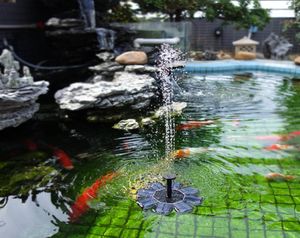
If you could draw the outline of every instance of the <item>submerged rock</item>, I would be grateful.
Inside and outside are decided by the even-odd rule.
[[[128,51],[118,56],[115,60],[117,63],[127,65],[141,65],[146,64],[148,60],[147,57],[146,53],[142,51]]]
[[[155,124],[155,122],[152,118],[148,117],[147,118],[143,118],[141,121],[141,125],[144,126],[149,126]]]
[[[0,130],[4,129],[4,128],[13,126],[14,127],[18,126],[22,123],[32,118],[33,114],[39,109],[39,105],[36,101],[40,95],[47,93],[48,89],[49,83],[45,81],[34,82],[29,70],[25,65],[23,68],[23,76],[21,77],[18,72],[19,65],[13,59],[11,52],[4,50],[0,58],[0,63],[5,67],[4,74],[0,73]]]
[[[105,81],[101,81],[93,84],[91,83],[75,83],[70,85],[70,86],[56,92],[55,98],[61,109],[64,109],[73,111],[87,109],[123,109],[127,108],[136,110],[145,108],[149,106],[152,99],[155,97],[157,88],[155,81],[155,79],[146,74],[138,75],[132,73],[122,72],[116,72],[113,81],[109,82]]]
[[[182,114],[182,110],[187,107],[187,103],[185,102],[173,102],[171,106],[172,116],[177,116]],[[153,118],[160,118],[164,117],[165,113],[166,113],[167,109],[165,106],[161,106],[157,111],[155,111]]]
[[[126,130],[126,131],[138,129],[139,127],[139,126],[138,122],[134,119],[129,119],[125,120],[122,120],[114,125],[113,128],[115,129]]]

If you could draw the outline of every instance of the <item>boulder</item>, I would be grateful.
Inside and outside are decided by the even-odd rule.
[[[218,51],[217,58],[219,60],[221,60],[232,59],[231,55],[224,52],[225,51],[220,51],[219,53]]]
[[[107,62],[94,66],[89,67],[90,70],[97,74],[102,74],[106,76],[111,75],[118,71],[122,71],[124,68],[124,66],[119,64],[120,63],[112,62]]]
[[[273,33],[271,33],[263,43],[263,53],[265,57],[265,58],[270,59],[268,58],[275,59],[286,59],[288,54],[288,53],[293,46],[287,39],[281,36],[279,36]]]
[[[150,104],[152,99],[156,97],[157,88],[155,79],[145,74],[138,75],[133,73],[123,72],[115,72],[114,78],[111,82],[101,81],[93,84],[91,83],[75,83],[67,87],[56,92],[55,98],[61,109],[64,109],[72,111],[87,109],[93,109],[97,110],[100,109],[108,111],[114,109],[113,111],[119,111],[131,109],[132,110],[137,110],[147,108]]]
[[[251,52],[244,51],[240,51],[235,54],[235,59],[238,60],[251,60],[256,59],[256,54]]]
[[[118,56],[115,60],[117,63],[127,65],[141,65],[146,64],[148,60],[147,57],[146,53],[142,51],[128,51]]]
[[[294,62],[296,65],[300,65],[300,56],[299,56],[295,58]]]
[[[185,102],[172,102],[171,106],[172,116],[178,116],[182,114],[183,109],[187,107],[187,103]],[[163,118],[166,113],[168,109],[166,106],[162,106],[154,112],[154,114],[153,118],[156,119]]]
[[[0,56],[0,64],[4,65],[4,70],[3,75],[0,70],[0,130],[1,130],[7,127],[14,127],[18,126],[22,123],[30,119],[39,108],[39,104],[36,101],[40,95],[47,93],[49,83],[45,81],[34,82],[28,67],[24,66],[23,68],[22,78],[19,74],[18,69],[20,68],[19,63],[15,61],[13,57],[11,52],[7,50],[3,50],[2,54]]]
[[[122,120],[114,125],[113,128],[116,129],[129,131],[130,130],[134,130],[139,128],[139,126],[138,122],[134,119],[125,119],[127,120]]]
[[[215,60],[217,59],[217,55],[218,53],[214,51],[210,50],[205,50],[203,54],[203,59],[206,60]]]
[[[125,71],[129,72],[140,73],[152,73],[157,72],[157,68],[153,66],[141,65],[128,65],[125,67]]]
[[[147,118],[143,118],[141,121],[142,126],[149,126],[155,124],[155,122],[152,118],[148,117]]]
[[[0,89],[0,130],[1,130],[7,127],[17,127],[22,123],[32,118],[35,112],[37,112],[39,108],[39,104],[35,102],[40,95],[44,94],[48,91],[48,87],[49,83],[44,81],[38,81],[40,82],[35,82],[31,85],[24,86],[19,88],[8,88]]]

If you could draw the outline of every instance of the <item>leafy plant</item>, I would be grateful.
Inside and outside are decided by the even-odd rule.
[[[159,13],[163,13],[168,15],[170,21],[179,21],[183,20],[187,18],[192,18],[194,13],[197,11],[201,11],[205,17],[209,20],[213,20],[217,18],[222,19],[226,22],[233,22],[237,27],[242,28],[248,28],[253,25],[254,25],[261,29],[269,22],[269,15],[268,11],[262,8],[258,0],[238,0],[236,4],[229,0],[158,0],[134,0],[134,2],[138,3],[143,14],[144,13],[154,12]]]

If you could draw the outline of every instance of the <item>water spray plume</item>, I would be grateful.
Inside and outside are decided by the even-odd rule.
[[[158,68],[157,77],[160,81],[162,89],[162,93],[163,103],[166,109],[164,117],[165,123],[165,155],[166,159],[172,159],[174,148],[175,150],[175,124],[173,116],[172,118],[173,111],[172,104],[172,100],[174,95],[173,90],[173,85],[176,85],[176,77],[172,73],[172,69],[175,62],[182,60],[184,54],[178,49],[176,49],[171,46],[167,44],[161,45],[159,55],[156,64]]]

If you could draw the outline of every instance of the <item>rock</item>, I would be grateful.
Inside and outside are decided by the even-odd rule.
[[[172,116],[177,116],[182,114],[182,110],[187,107],[187,103],[185,102],[173,102],[171,106],[172,108]],[[166,106],[162,106],[155,112],[153,118],[157,118],[158,119],[164,117],[165,114],[167,109]]]
[[[17,65],[12,56],[11,52],[6,50],[0,57],[5,67],[4,74],[0,73],[0,130],[11,126],[15,127],[26,121],[31,118],[35,112],[39,109],[39,104],[36,103],[36,101],[40,95],[47,93],[48,89],[49,83],[45,81],[34,82],[29,70],[25,65],[23,68],[23,77],[20,76],[16,69],[19,67],[19,63]],[[4,54],[6,57],[1,58]]]
[[[259,59],[265,59],[264,55],[262,53],[256,52],[256,58]]]
[[[105,81],[101,81],[93,84],[89,83],[76,83],[72,84],[68,87],[56,92],[55,98],[61,109],[64,109],[73,111],[85,109],[112,109],[119,110],[129,108],[136,110],[147,108],[150,104],[152,99],[156,97],[157,86],[154,78],[144,74],[140,75],[124,72],[116,72],[113,81],[109,82]]]
[[[126,130],[126,131],[138,129],[139,127],[139,126],[138,122],[134,119],[128,119],[126,120],[122,120],[113,126],[114,129]]]
[[[238,60],[251,60],[256,59],[256,54],[251,52],[241,51],[237,52],[235,55],[235,59]]]
[[[142,126],[148,126],[156,123],[155,122],[155,121],[149,117],[145,118],[144,117],[141,121]]]
[[[201,51],[190,51],[189,53],[189,57],[194,60],[203,60],[203,52]]]
[[[101,60],[104,61],[110,61],[114,59],[115,57],[116,56],[112,53],[108,52],[102,52],[98,54],[95,55]]]
[[[157,71],[157,68],[152,66],[142,65],[127,65],[124,70],[127,72],[142,73],[153,73]]]
[[[5,69],[10,70],[12,68],[14,68],[17,72],[20,68],[20,66],[18,61],[15,61],[12,54],[9,50],[5,49],[4,49],[1,54],[0,57],[0,64],[2,64],[3,65]]]
[[[96,83],[102,81],[106,81],[106,77],[103,75],[97,75],[93,77],[88,80],[87,79],[87,83]]]
[[[147,57],[146,53],[145,53],[141,51],[128,51],[118,56],[115,60],[117,63],[127,65],[141,65],[146,64],[148,60]]]
[[[33,85],[29,85],[18,89],[0,89],[0,130],[10,126],[16,127],[33,117],[34,113],[39,110],[39,104],[35,102],[40,95],[44,94],[48,91],[48,87],[49,83],[44,81],[34,82]]]
[[[74,18],[69,18],[63,19],[52,17],[54,18],[51,18],[45,23],[46,27],[64,28],[84,27],[85,24],[83,20],[78,19]]]
[[[87,62],[95,62],[99,61],[95,55],[100,51],[99,47],[98,36],[96,31],[92,29],[74,28],[62,28],[52,27],[46,30],[45,34],[51,50],[50,53],[50,59],[57,65],[72,65],[87,64]]]
[[[114,72],[121,71],[124,69],[124,66],[121,65],[115,62],[107,62],[94,66],[88,68],[95,73],[99,74],[104,73],[106,75],[110,75],[114,73]]]
[[[203,55],[203,59],[206,60],[216,60],[217,58],[217,52],[209,50],[205,50],[207,51],[204,51]]]
[[[264,42],[263,45],[263,53],[266,59],[286,59],[287,55],[289,51],[293,46],[293,45],[289,43],[287,39],[281,36],[281,37],[273,33],[271,33]]]
[[[296,65],[300,65],[300,56],[299,56],[295,58],[294,62]]]
[[[219,60],[221,60],[232,59],[231,55],[224,52],[225,51],[220,51],[219,53],[218,51],[217,58]]]

